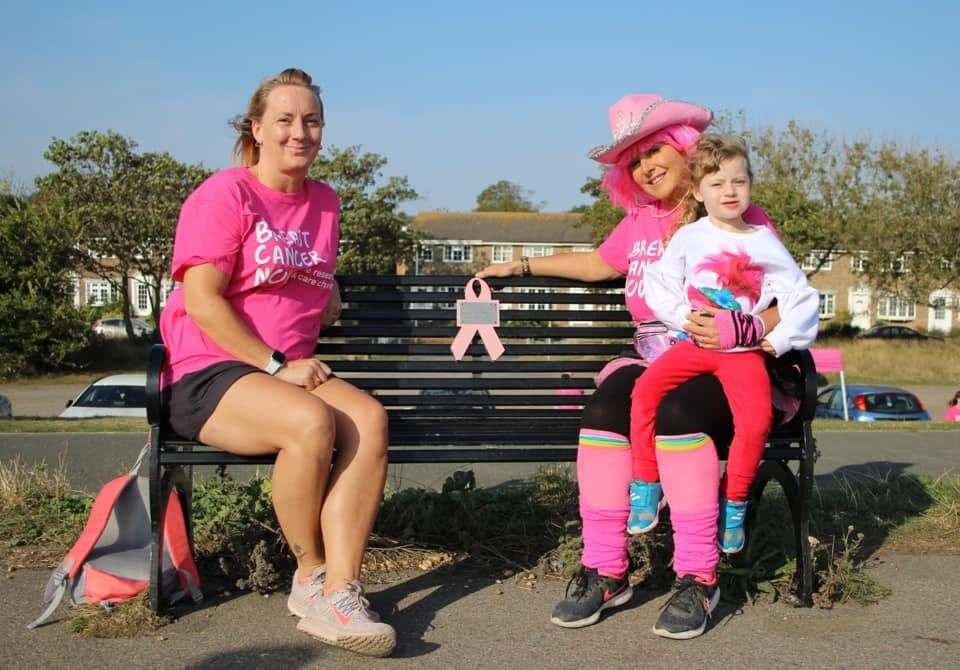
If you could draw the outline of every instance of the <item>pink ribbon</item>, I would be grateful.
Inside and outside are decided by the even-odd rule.
[[[491,360],[496,360],[506,351],[494,329],[500,325],[499,314],[499,301],[492,300],[490,287],[480,278],[470,278],[465,287],[465,299],[457,301],[457,325],[460,329],[450,347],[456,360],[462,360],[475,335],[479,335]],[[479,291],[475,292],[474,283],[479,284]]]

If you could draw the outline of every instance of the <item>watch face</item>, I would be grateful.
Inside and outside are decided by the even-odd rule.
[[[272,360],[278,364],[282,365],[286,363],[286,356],[282,352],[278,351],[274,351],[272,354]]]

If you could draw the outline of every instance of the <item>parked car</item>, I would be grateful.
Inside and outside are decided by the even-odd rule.
[[[848,414],[851,421],[929,421],[931,418],[918,398],[908,391],[896,387],[865,385],[848,385],[846,389]],[[827,418],[844,418],[843,395],[839,386],[829,386],[818,394],[815,416]]]
[[[92,329],[94,333],[105,338],[123,338],[127,336],[126,329],[122,318],[102,318],[93,322]],[[136,318],[131,319],[134,335],[138,337],[145,337],[152,334],[153,330],[147,322],[142,319]]]
[[[12,417],[12,405],[9,399],[5,395],[0,395],[0,418],[8,418]]]
[[[863,331],[857,335],[858,338],[869,339],[895,339],[918,340],[930,340],[928,339],[943,340],[940,336],[921,333],[911,328],[905,326],[889,325],[878,325]]]
[[[75,399],[66,401],[66,409],[58,416],[62,418],[83,418],[113,416],[146,417],[146,408],[145,387],[146,373],[107,375],[95,381],[82,391]]]

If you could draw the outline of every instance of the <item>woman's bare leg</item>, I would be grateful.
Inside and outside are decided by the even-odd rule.
[[[297,560],[299,577],[308,577],[312,568],[324,563],[324,549],[318,521],[330,474],[332,453],[336,432],[334,413],[321,398],[287,382],[259,373],[251,373],[240,378],[227,391],[199,434],[200,441],[228,452],[242,455],[277,454],[272,479],[273,504],[282,530]]]
[[[326,594],[332,593],[348,582],[359,578],[363,556],[382,498],[386,478],[388,437],[386,412],[380,403],[368,394],[338,378],[331,378],[311,392],[332,409],[336,427],[336,450],[326,496],[319,515],[327,562]]]

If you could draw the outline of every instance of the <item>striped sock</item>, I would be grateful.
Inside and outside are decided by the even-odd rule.
[[[625,436],[617,433],[593,429],[581,428],[579,435],[579,447],[607,448],[630,448],[629,439]]]

